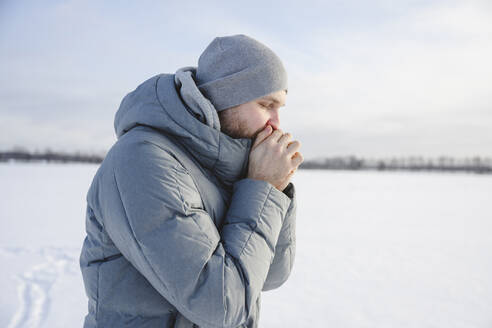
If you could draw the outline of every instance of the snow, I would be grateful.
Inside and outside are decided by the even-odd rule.
[[[293,271],[288,281],[278,289],[262,293],[260,327],[488,327],[492,327],[492,205],[492,177],[468,174],[436,173],[300,171],[294,177],[298,198],[297,237],[297,253]],[[0,327],[68,327],[81,326],[87,310],[87,302],[78,263],[79,252],[84,237],[85,195],[98,165],[72,164],[32,164],[0,163],[0,258],[2,265],[0,272]]]

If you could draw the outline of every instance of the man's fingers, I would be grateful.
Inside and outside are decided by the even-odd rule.
[[[287,147],[289,143],[292,138],[292,135],[289,133],[284,133],[280,138],[278,142],[284,146]]]
[[[276,143],[278,143],[280,138],[281,138],[283,134],[282,130],[278,129],[276,130],[274,130],[270,137],[270,139]]]
[[[292,141],[294,142],[290,142],[287,147],[287,153],[290,155],[292,155],[296,153],[300,149],[301,145],[302,144],[298,141]]]
[[[304,159],[301,153],[300,152],[296,152],[292,158],[292,160],[293,164],[297,167],[298,166],[302,163]]]
[[[258,145],[270,135],[272,131],[272,127],[269,125],[267,125],[263,130],[258,133],[253,144],[252,148],[256,147]]]

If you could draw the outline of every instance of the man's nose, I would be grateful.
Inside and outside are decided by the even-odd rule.
[[[267,123],[268,124],[270,124],[274,130],[276,130],[280,128],[280,119],[279,115],[277,111],[274,111],[274,112],[271,116]]]

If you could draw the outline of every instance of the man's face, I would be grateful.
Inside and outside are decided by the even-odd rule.
[[[249,138],[254,139],[259,132],[269,123],[275,131],[280,128],[280,123],[279,108],[285,106],[286,94],[286,90],[281,90],[243,104],[223,110],[218,113],[221,125],[221,131],[233,138]]]

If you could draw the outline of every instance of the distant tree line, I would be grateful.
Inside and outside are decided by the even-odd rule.
[[[41,161],[46,162],[75,163],[101,163],[105,155],[100,155],[83,153],[79,152],[73,153],[61,152],[57,152],[49,150],[42,152],[37,151],[33,152],[21,149],[15,149],[8,151],[0,151],[0,162],[14,161],[27,162],[37,162]]]
[[[420,156],[400,157],[377,159],[371,159],[361,158],[354,156],[342,156],[338,157],[330,157],[313,160],[306,160],[300,165],[299,169],[317,169],[340,170],[366,170],[389,171],[403,170],[408,171],[444,171],[453,172],[458,171],[480,173],[492,173],[492,158],[482,157],[478,156],[466,158],[456,158],[448,156],[442,156],[435,158],[427,158]]]
[[[338,156],[315,159],[313,160],[305,160],[298,169],[352,170],[366,170],[389,171],[403,170],[406,171],[443,171],[454,172],[458,171],[480,173],[492,173],[492,158],[480,157],[478,156],[466,158],[456,158],[448,156],[442,156],[435,158],[427,158],[420,156],[385,158],[376,159],[368,158],[362,158],[354,156]],[[8,151],[0,151],[0,162],[16,161],[25,162],[37,162],[84,163],[101,163],[104,158],[105,154],[91,154],[78,152],[71,153],[47,150],[42,152],[37,151],[33,152],[23,149],[18,148]]]

